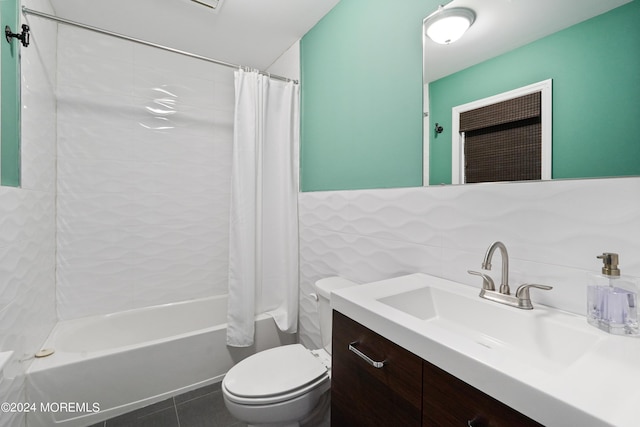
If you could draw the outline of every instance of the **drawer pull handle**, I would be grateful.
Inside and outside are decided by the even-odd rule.
[[[348,347],[349,350],[357,355],[364,360],[369,364],[375,368],[382,368],[384,365],[386,361],[376,361],[372,359],[366,355],[356,348],[356,347],[359,343],[357,341],[353,341],[355,342],[350,343]]]
[[[481,427],[485,425],[486,425],[485,420],[481,417],[476,417],[467,422],[468,427]]]

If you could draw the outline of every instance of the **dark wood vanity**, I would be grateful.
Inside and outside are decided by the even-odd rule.
[[[464,426],[479,427],[532,427],[540,424],[412,353],[338,312],[333,311],[331,408],[331,427],[379,426],[454,427]],[[385,365],[378,368],[372,365],[383,361]],[[350,350],[350,344],[356,351]],[[364,356],[357,355],[357,350]]]

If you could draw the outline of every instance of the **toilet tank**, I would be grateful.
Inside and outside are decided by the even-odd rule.
[[[340,289],[357,285],[355,282],[337,276],[335,277],[330,277],[318,280],[314,285],[317,297],[317,303],[322,343],[323,348],[331,355],[332,318],[332,310],[330,306],[330,295],[333,290]]]

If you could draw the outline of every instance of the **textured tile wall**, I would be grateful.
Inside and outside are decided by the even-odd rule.
[[[228,209],[234,97],[233,70],[197,60],[62,25],[59,30],[58,83],[58,311],[60,318],[67,319],[181,300],[226,292],[228,232]]]
[[[315,303],[310,297],[313,281],[331,275],[340,275],[361,283],[374,281],[415,272],[424,272],[480,288],[479,278],[467,274],[468,269],[478,270],[487,247],[494,241],[501,240],[507,245],[510,261],[510,281],[514,285],[530,282],[554,285],[550,292],[532,291],[532,300],[583,315],[586,304],[585,286],[588,273],[599,273],[601,262],[594,257],[605,251],[620,252],[622,273],[640,277],[640,178],[601,179],[418,188],[307,193],[300,193],[301,340],[305,345],[320,345]],[[499,255],[496,255],[492,275],[499,284],[500,268]]]
[[[21,146],[22,168],[22,188],[0,187],[0,351],[14,351],[14,356],[5,369],[4,378],[0,379],[0,402],[26,402],[24,374],[34,353],[38,350],[55,323],[55,194],[56,168],[55,141],[56,128],[55,111],[55,75],[56,25],[29,19],[27,23],[31,26],[31,46],[21,50],[22,82],[22,131]],[[0,426],[22,426],[25,422],[24,413],[0,414]],[[52,13],[48,0],[31,0],[22,3],[27,6]]]

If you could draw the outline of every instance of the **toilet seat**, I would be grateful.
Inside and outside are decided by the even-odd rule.
[[[235,403],[249,405],[267,405],[290,400],[305,394],[314,389],[329,383],[329,368],[318,355],[313,353],[300,344],[293,344],[274,348],[257,353],[240,362],[229,370],[222,383],[227,398]]]

